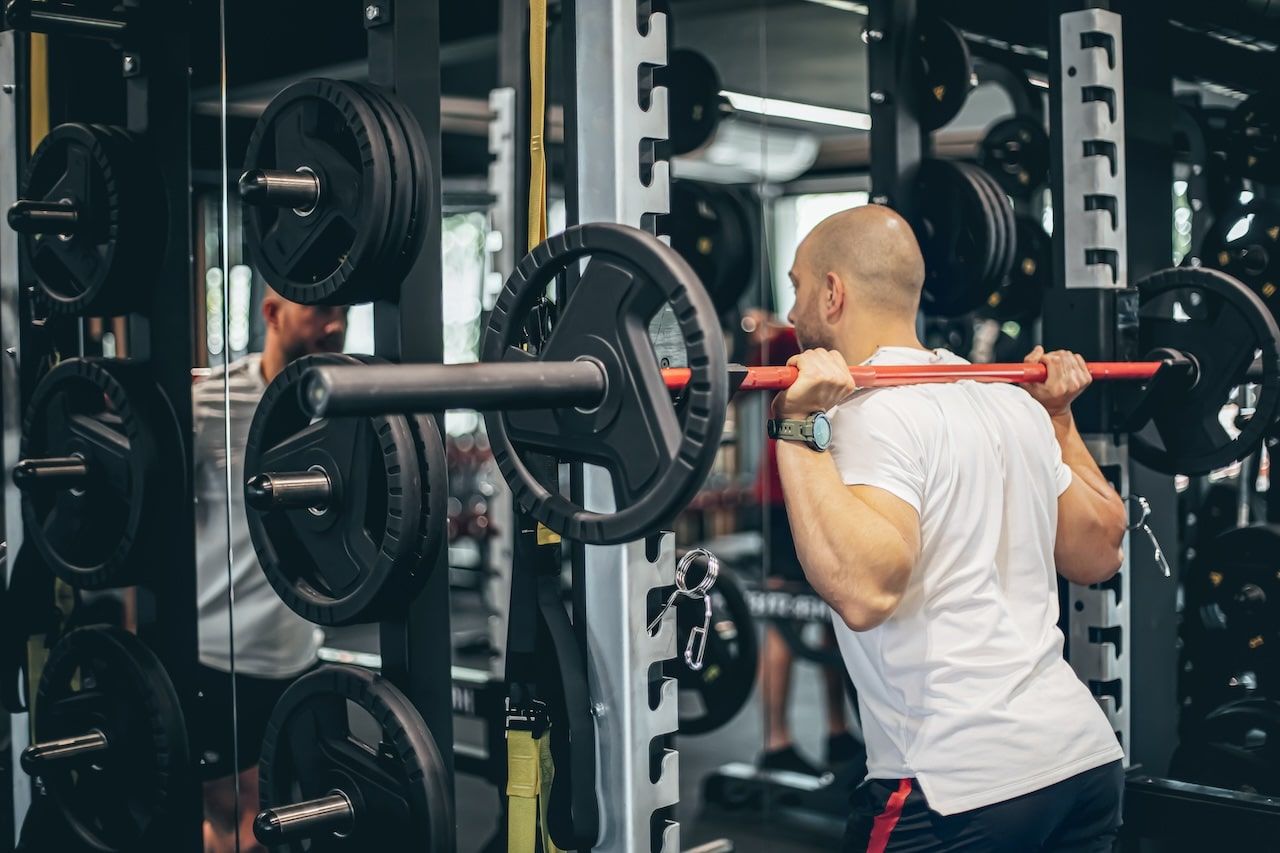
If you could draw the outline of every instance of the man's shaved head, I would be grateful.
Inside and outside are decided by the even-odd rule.
[[[925,275],[923,258],[910,225],[897,213],[883,205],[869,205],[838,212],[819,223],[799,245],[791,272],[797,300],[791,316],[803,345],[832,348],[843,326],[856,315],[875,315],[889,321],[914,323]]]

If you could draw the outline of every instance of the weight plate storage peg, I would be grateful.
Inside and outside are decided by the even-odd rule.
[[[186,728],[177,695],[159,660],[137,637],[117,628],[88,626],[68,633],[53,649],[43,671],[35,705],[34,742],[21,755],[21,765],[28,774],[39,777],[73,832],[95,851],[163,850],[173,830],[167,823],[172,795],[189,771]]]
[[[298,382],[310,367],[325,364],[362,364],[356,357],[338,354],[304,356],[286,367],[269,385],[255,413],[246,445],[244,490],[248,528],[263,571],[281,599],[302,617],[321,625],[342,625],[372,621],[405,605],[420,589],[438,554],[423,554],[422,526],[443,527],[444,512],[429,520],[423,516],[424,494],[418,449],[440,441],[424,421],[411,424],[401,415],[312,419],[301,407]],[[438,478],[429,486],[428,507],[448,491]],[[446,470],[436,457],[432,476],[440,478]]]
[[[245,228],[250,255],[267,282],[285,298],[304,304],[351,304],[394,295],[400,279],[422,245],[431,196],[425,139],[413,118],[394,96],[366,86],[319,78],[304,80],[285,89],[270,102],[250,137],[239,193],[248,206]]]
[[[1256,197],[1245,205],[1235,207],[1218,217],[1204,238],[1201,249],[1202,264],[1230,274],[1259,296],[1275,315],[1280,315],[1280,203]]]
[[[22,235],[23,246],[49,311],[62,314],[112,316],[140,309],[163,254],[167,220],[161,178],[146,166],[148,158],[140,150],[142,143],[126,130],[68,122],[51,130],[34,152],[26,170],[19,198],[7,211],[8,225]]]
[[[254,822],[255,837],[274,851],[441,851],[454,849],[454,824],[447,771],[429,729],[410,702],[390,682],[369,671],[350,666],[328,665],[299,679],[285,691],[273,711],[265,732],[259,768],[261,809]]]
[[[1139,351],[1156,355],[1173,351],[1187,354],[1194,360],[1195,380],[1188,388],[1184,382],[1169,385],[1172,395],[1165,398],[1157,385],[1144,402],[1151,426],[1130,436],[1131,456],[1149,467],[1167,474],[1201,475],[1237,461],[1257,449],[1280,412],[1280,328],[1259,297],[1228,274],[1204,268],[1182,267],[1157,272],[1139,281]],[[1254,410],[1237,435],[1230,434],[1219,417],[1247,377],[1257,387]]]
[[[131,585],[144,579],[147,568],[165,562],[156,549],[163,520],[175,497],[184,493],[181,441],[173,411],[143,364],[125,360],[71,359],[59,364],[36,385],[24,420],[20,456],[11,476],[23,495],[23,511],[26,533],[54,573],[75,588],[88,590]]]

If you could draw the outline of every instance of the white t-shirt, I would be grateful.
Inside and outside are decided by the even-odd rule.
[[[1106,715],[1063,657],[1054,558],[1058,496],[1072,483],[1046,411],[1020,387],[964,382],[860,390],[832,410],[832,454],[846,484],[876,486],[909,503],[920,515],[922,552],[897,610],[881,626],[855,633],[836,616],[834,625],[841,652],[857,690],[868,755],[868,779],[916,778],[934,811],[947,815],[1010,799],[1123,757]],[[882,347],[867,364],[966,363],[951,352]]]
[[[259,354],[252,354],[233,363],[225,373],[231,407],[225,418],[223,370],[216,370],[193,388],[194,413],[199,659],[204,665],[227,672],[231,669],[228,585],[234,590],[235,671],[239,674],[278,679],[292,678],[314,664],[324,635],[317,626],[294,613],[280,600],[260,568],[247,526],[244,502],[244,452],[253,415],[266,387]],[[226,417],[230,419],[231,457],[230,499],[232,562],[228,573]]]

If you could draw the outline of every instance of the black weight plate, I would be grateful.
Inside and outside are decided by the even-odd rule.
[[[1170,776],[1176,779],[1209,786],[1267,795],[1280,794],[1280,703],[1263,698],[1233,701],[1211,712],[1202,723],[1184,737],[1171,758]]]
[[[406,606],[408,590],[417,582],[419,531],[422,490],[413,433],[403,415],[311,420],[301,408],[297,382],[308,368],[319,364],[349,364],[357,360],[339,353],[306,356],[289,364],[266,389],[253,419],[246,445],[245,469],[248,479],[256,474],[324,470],[337,493],[323,510],[308,508],[259,510],[246,504],[246,514],[251,538],[265,574],[281,599],[299,615],[320,625],[342,625],[373,621]]]
[[[312,170],[320,181],[320,199],[308,214],[264,205],[246,205],[245,234],[251,260],[269,284],[286,299],[303,304],[352,304],[390,293],[395,282],[384,281],[376,268],[391,214],[392,170],[386,137],[372,107],[352,85],[333,80],[309,79],[289,86],[272,100],[251,135],[246,153],[245,170]]]
[[[1202,264],[1229,273],[1259,296],[1275,316],[1280,316],[1280,203],[1256,197],[1245,205],[1236,207],[1218,217],[1204,237],[1201,249]]]
[[[1238,204],[1242,183],[1239,175],[1233,173],[1228,152],[1231,147],[1229,127],[1232,111],[1229,107],[1202,107],[1196,111],[1196,117],[1201,127],[1207,150],[1205,168],[1207,199],[1211,211],[1215,214],[1221,214]]]
[[[755,250],[749,231],[750,225],[733,190],[685,180],[675,180],[670,185],[670,213],[663,217],[661,231],[670,237],[672,246],[693,269],[706,288],[718,313],[722,314],[735,306],[749,285]]]
[[[436,564],[441,551],[448,546],[448,524],[441,521],[449,518],[449,468],[444,443],[435,417],[431,415],[417,415],[406,417],[417,453],[417,460],[421,486],[420,515],[417,550],[418,558],[415,562],[403,593],[405,600],[412,600],[422,588]],[[385,359],[367,355],[352,356],[366,364],[385,363]]]
[[[980,163],[1007,194],[1025,198],[1048,182],[1050,163],[1050,141],[1041,121],[1027,116],[1014,116],[995,123],[986,133],[980,146]]]
[[[995,262],[994,230],[997,226],[991,204],[982,188],[957,164],[949,161],[932,159],[921,162],[915,185],[916,208],[913,225],[927,269],[921,308],[927,313],[943,316],[959,316],[975,309],[987,295],[987,274]]]
[[[121,228],[126,226],[121,195],[126,192],[120,154],[105,142],[103,133],[85,124],[71,123],[55,126],[37,148],[28,164],[20,194],[23,199],[37,201],[68,201],[78,209],[81,224],[74,235],[22,235],[22,241],[33,271],[52,313],[109,316],[126,312],[135,305],[143,283],[136,280],[138,270],[123,261],[120,242]]]
[[[1152,412],[1153,435],[1149,428],[1133,435],[1130,440],[1131,456],[1149,467],[1167,474],[1199,475],[1227,465],[1257,450],[1280,409],[1280,334],[1276,322],[1259,297],[1230,276],[1212,269],[1183,267],[1156,272],[1140,281],[1139,351],[1147,353],[1170,348],[1190,355],[1199,367],[1195,384]],[[1220,415],[1257,353],[1263,370],[1258,382],[1255,412],[1234,439],[1220,421]]]
[[[989,293],[981,314],[1002,322],[1012,320],[1020,322],[1027,322],[1039,316],[1045,293],[1052,285],[1052,240],[1037,220],[1029,216],[1020,215],[1015,218],[1015,260],[1007,277]]]
[[[410,144],[397,117],[391,108],[384,94],[377,87],[351,83],[352,87],[364,98],[377,122],[389,153],[388,164],[391,176],[387,229],[380,242],[381,251],[366,264],[368,271],[399,286],[399,278],[389,273],[400,264],[392,262],[399,259],[404,244],[411,236],[409,232],[416,199],[414,164]]]
[[[0,676],[0,707],[13,714],[29,712],[28,643],[32,638],[43,637],[46,648],[53,644],[62,630],[63,614],[58,605],[55,578],[30,542],[23,544],[16,557],[8,556],[11,567],[7,586],[0,595]]]
[[[164,850],[174,830],[171,815],[178,807],[171,799],[185,782],[189,771],[186,727],[177,695],[160,662],[139,638],[122,630],[108,627],[85,627],[69,632],[54,648],[43,669],[35,707],[34,740],[41,742],[86,734],[97,728],[107,737],[107,749],[93,754],[91,760],[44,762],[35,768],[68,824],[92,849],[104,851]]]
[[[720,120],[723,99],[721,82],[716,68],[703,53],[689,48],[677,48],[670,51],[666,66],[655,71],[658,84],[667,86],[668,94],[669,139],[672,154],[679,155],[690,153],[701,148],[713,139]]]
[[[940,128],[952,120],[959,113],[973,85],[973,67],[968,47],[960,31],[946,21],[935,16],[924,16],[917,21],[918,59],[914,85],[918,120],[923,130],[930,131]]]
[[[993,179],[980,167],[966,163],[957,163],[982,195],[987,204],[991,219],[992,259],[986,274],[987,285],[997,283],[1003,279],[1012,263],[1016,237],[1012,209],[1007,197]]]
[[[1200,627],[1213,645],[1215,655],[1229,659],[1232,672],[1252,671],[1273,690],[1280,656],[1280,540],[1280,527],[1265,524],[1230,530],[1222,534],[1204,549],[1193,573],[1188,579],[1187,600],[1200,616]]]
[[[23,488],[23,514],[26,532],[54,573],[75,588],[93,590],[139,583],[156,564],[156,521],[167,516],[174,497],[183,493],[184,468],[180,463],[181,443],[171,408],[141,363],[103,359],[70,359],[59,364],[42,379],[32,396],[24,422],[20,454],[23,461],[82,454],[89,468],[88,480],[70,487],[40,481]]]
[[[521,509],[561,535],[588,544],[613,544],[642,538],[670,522],[696,494],[715,459],[720,444],[728,400],[728,374],[723,340],[714,306],[693,270],[675,251],[647,232],[621,225],[592,224],[573,227],[545,241],[520,261],[496,300],[481,347],[482,361],[557,362],[591,358],[603,366],[609,389],[600,405],[589,411],[574,408],[485,413],[494,458]],[[542,486],[520,456],[526,450],[602,466],[611,472],[617,510],[611,513],[593,512]],[[693,375],[684,393],[675,401],[665,385],[648,331],[649,323],[666,304],[672,306]],[[522,331],[548,285],[559,275],[590,258],[573,293],[556,318],[551,335],[536,356],[521,347]]]
[[[1228,122],[1228,164],[1233,174],[1255,180],[1264,184],[1280,183],[1280,96],[1268,89],[1252,96],[1233,109]]]
[[[260,806],[267,809],[325,796],[338,789],[352,802],[354,817],[350,831],[342,838],[322,834],[281,844],[273,850],[445,851],[454,849],[454,822],[448,773],[429,729],[410,702],[389,681],[369,671],[350,666],[328,665],[295,681],[276,703],[265,732],[259,768]]]
[[[759,658],[755,622],[740,582],[727,568],[723,566],[710,594],[712,602],[712,623],[707,635],[702,670],[693,671],[681,657],[668,662],[664,668],[667,674],[676,676],[680,693],[679,734],[692,735],[713,731],[730,722],[748,702],[754,687]],[[703,602],[682,597],[677,602],[677,645],[680,649],[693,629],[701,628],[705,612]]]
[[[384,276],[398,284],[408,272],[418,257],[428,226],[432,208],[434,172],[431,168],[427,143],[421,127],[402,100],[395,95],[373,87],[367,87],[384,105],[393,120],[389,133],[398,132],[405,145],[408,158],[403,188],[408,218],[403,231],[392,231],[389,243],[391,254],[385,267]]]

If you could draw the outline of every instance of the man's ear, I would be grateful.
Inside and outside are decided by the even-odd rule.
[[[843,309],[847,295],[847,289],[841,277],[836,272],[828,272],[825,279],[823,311],[830,318],[838,317]]]
[[[268,328],[278,328],[280,311],[282,306],[278,299],[267,298],[263,300],[261,308],[262,315]]]

